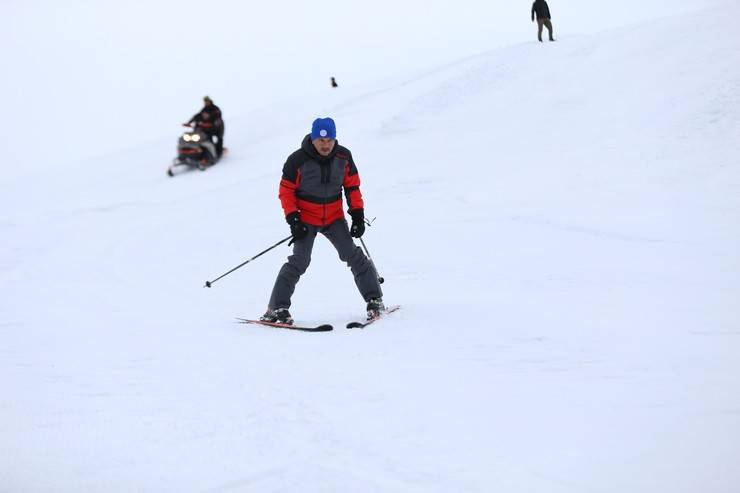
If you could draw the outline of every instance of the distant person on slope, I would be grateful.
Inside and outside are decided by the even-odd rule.
[[[542,43],[542,38],[543,26],[547,27],[549,34],[549,41],[555,41],[553,37],[553,27],[551,21],[551,17],[548,5],[545,0],[535,0],[532,6],[531,13],[532,22],[534,22],[536,14],[538,29],[538,40]]]
[[[279,190],[279,198],[294,241],[293,252],[280,270],[273,288],[266,313],[260,319],[264,321],[292,324],[293,320],[288,310],[296,285],[309,266],[315,238],[319,232],[330,241],[343,261],[350,267],[359,292],[367,303],[368,316],[376,316],[385,309],[377,273],[371,262],[351,238],[360,238],[365,231],[363,198],[360,189],[360,178],[350,150],[337,143],[335,122],[330,118],[318,118],[313,122],[311,132],[302,141],[301,148],[290,155],[284,165]],[[342,189],[347,199],[348,211],[353,223],[349,228],[343,212]]]
[[[224,124],[220,108],[213,103],[209,96],[204,96],[203,100],[204,104],[203,108],[190,119],[185,125],[189,126],[193,123],[204,132],[205,132],[214,143],[216,147],[217,158],[221,156],[223,151],[223,146]]]

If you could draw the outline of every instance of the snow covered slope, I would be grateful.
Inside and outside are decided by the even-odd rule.
[[[562,35],[556,44],[526,42],[484,52],[401,79],[384,74],[374,86],[307,93],[227,118],[228,158],[208,171],[169,178],[164,173],[178,135],[175,121],[171,136],[86,160],[9,172],[0,184],[0,280],[4,290],[0,306],[0,491],[113,491],[696,492],[735,492],[740,481],[740,361],[740,193],[740,41],[722,35],[740,10],[736,2],[719,9],[648,21],[594,34]],[[276,196],[282,161],[296,148],[314,116],[334,116],[341,142],[352,149],[362,176],[368,216],[378,219],[364,238],[386,282],[386,302],[403,304],[402,310],[368,329],[350,331],[340,328],[364,309],[349,274],[325,239],[317,240],[313,263],[297,288],[292,312],[301,322],[332,322],[338,329],[326,334],[305,334],[234,324],[234,316],[257,316],[264,310],[274,277],[289,250],[283,246],[205,290],[203,284],[288,234]]]

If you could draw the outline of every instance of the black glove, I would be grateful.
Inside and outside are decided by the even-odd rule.
[[[350,212],[352,219],[352,224],[350,229],[350,233],[352,237],[359,238],[364,234],[365,230],[364,213],[364,209],[356,209]]]
[[[306,224],[300,221],[300,215],[298,212],[294,212],[286,216],[286,220],[290,227],[291,232],[294,241],[300,240],[307,236],[308,232],[308,228]]]

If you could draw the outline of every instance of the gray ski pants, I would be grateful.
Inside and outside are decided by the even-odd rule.
[[[291,298],[301,275],[305,273],[310,263],[312,250],[317,233],[321,233],[333,244],[339,255],[340,260],[344,261],[351,269],[358,289],[365,301],[382,296],[382,291],[378,280],[378,276],[371,262],[365,255],[360,247],[356,246],[350,234],[348,225],[346,220],[340,219],[323,228],[308,225],[308,235],[302,239],[295,242],[293,248],[293,253],[279,271],[269,302],[269,309],[289,308],[291,304]]]

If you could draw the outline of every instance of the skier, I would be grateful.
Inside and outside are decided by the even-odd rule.
[[[217,158],[221,157],[223,150],[223,146],[224,124],[221,111],[219,107],[215,105],[209,96],[203,96],[204,107],[189,120],[185,125],[188,126],[195,122],[197,127],[204,131],[215,145]],[[217,139],[214,141],[214,136]]]
[[[549,35],[549,41],[555,41],[553,37],[553,27],[551,21],[551,17],[548,4],[545,0],[535,0],[533,4],[532,3],[531,16],[532,22],[534,22],[536,14],[538,26],[538,40],[542,43],[542,38],[543,26],[547,27]]]
[[[335,77],[332,76],[330,81],[331,85],[332,88],[336,88],[338,87],[338,83],[336,81]]]
[[[363,198],[360,189],[360,178],[350,150],[337,143],[335,122],[330,118],[318,118],[313,122],[311,132],[302,141],[301,148],[290,155],[284,165],[279,190],[279,198],[294,241],[293,252],[280,270],[273,288],[266,313],[260,319],[264,321],[292,324],[293,320],[288,310],[297,283],[310,264],[312,250],[317,233],[323,234],[334,246],[340,257],[351,269],[357,287],[367,304],[368,318],[377,316],[385,309],[377,273],[371,262],[354,242],[351,237],[360,238],[365,231]],[[350,229],[343,213],[342,188],[347,199],[352,224]]]

